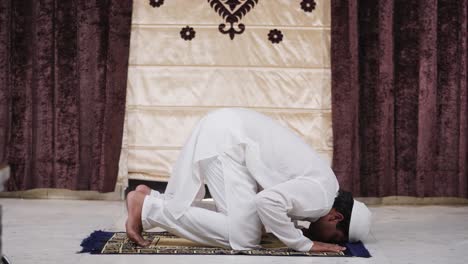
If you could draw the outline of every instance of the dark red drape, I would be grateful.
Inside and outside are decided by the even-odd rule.
[[[11,175],[6,188],[11,191],[39,188],[63,188],[77,190],[94,190],[105,192],[114,191],[117,176],[123,128],[132,5],[132,0],[96,0],[92,1],[56,0],[35,1],[31,0],[7,0],[0,3],[0,163],[8,163],[11,168]]]
[[[467,122],[467,10],[468,0],[332,0],[332,104],[334,147],[333,167],[343,188],[353,191],[354,195],[378,197],[396,195],[425,197],[430,196],[443,196],[468,197],[467,144],[468,135]]]

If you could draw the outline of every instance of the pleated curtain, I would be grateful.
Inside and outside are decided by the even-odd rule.
[[[20,1],[0,1],[0,164],[10,164],[11,176],[6,186],[9,192],[37,188],[62,188],[74,190],[95,190],[103,192],[114,191],[119,167],[125,107],[132,0],[105,0],[93,1],[47,0],[43,1],[24,0]]]
[[[467,169],[468,159],[467,98],[467,0],[365,0],[331,0],[332,25],[331,42],[332,95],[332,116],[334,145],[333,168],[342,186],[357,195],[378,197],[395,195],[425,197],[443,196],[468,198]]]

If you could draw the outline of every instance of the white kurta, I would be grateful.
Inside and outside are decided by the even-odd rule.
[[[255,111],[243,108],[222,108],[210,112],[199,121],[186,141],[174,167],[165,194],[166,208],[176,220],[183,216],[195,201],[201,200],[204,196],[204,179],[200,171],[200,162],[215,157],[229,157],[244,163],[253,180],[244,179],[233,174],[224,176],[225,185],[230,195],[226,195],[228,225],[231,246],[241,249],[251,247],[255,240],[244,241],[240,233],[250,230],[258,229],[257,221],[253,220],[255,212],[266,227],[288,246],[299,251],[308,251],[314,243],[304,236],[291,220],[303,220],[314,221],[330,211],[339,188],[337,179],[330,167],[316,152],[297,135],[271,118]]]

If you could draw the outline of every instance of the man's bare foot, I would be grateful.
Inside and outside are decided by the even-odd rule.
[[[150,243],[149,241],[143,240],[145,239],[141,236],[141,232],[135,231],[135,227],[133,227],[130,225],[128,220],[127,219],[126,226],[126,230],[127,236],[130,240],[134,242],[138,245],[142,247],[145,247],[149,245]]]
[[[141,215],[142,208],[144,199],[146,195],[140,192],[133,191],[127,194],[127,201],[128,217],[126,223],[126,232],[129,239],[134,242],[138,245],[142,247],[149,246],[150,242],[143,239],[141,235],[142,230]]]

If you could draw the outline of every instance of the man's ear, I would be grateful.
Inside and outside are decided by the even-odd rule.
[[[339,222],[343,220],[344,218],[344,217],[340,212],[335,209],[334,208],[333,213],[330,219],[330,220]]]

